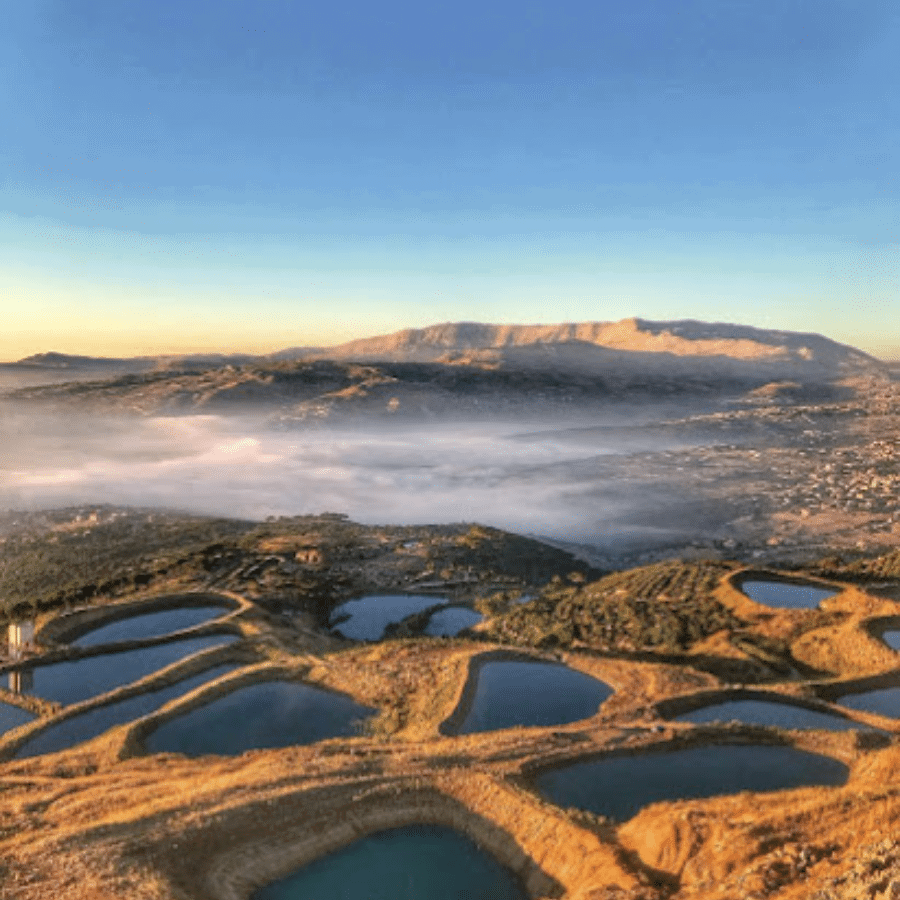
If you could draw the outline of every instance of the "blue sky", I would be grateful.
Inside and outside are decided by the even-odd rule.
[[[538,0],[311,4],[281,0],[32,0],[6,1],[0,39],[0,290],[4,310],[0,360],[48,349],[103,354],[204,350],[263,350],[320,344],[441,321],[546,322],[586,320],[698,318],[825,333],[883,356],[900,357],[900,234],[896,185],[900,147],[900,9],[891,0],[633,0],[629,4]]]

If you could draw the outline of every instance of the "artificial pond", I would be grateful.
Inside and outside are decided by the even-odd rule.
[[[228,607],[220,605],[196,605],[135,614],[99,624],[69,642],[78,647],[87,647],[122,641],[142,640],[170,634],[211,621],[228,611]]]
[[[237,755],[251,749],[275,748],[311,743],[333,737],[352,736],[359,733],[361,721],[375,713],[374,709],[364,706],[341,694],[293,681],[274,680],[242,686],[161,724],[146,737],[145,746],[149,752],[176,752],[191,756],[210,754]]]
[[[384,637],[387,626],[400,622],[408,616],[423,612],[429,608],[448,603],[447,598],[425,595],[401,594],[403,595],[370,595],[341,604],[333,610],[330,620],[332,630],[346,638],[362,641],[377,641]]]
[[[267,886],[253,894],[252,900],[310,900],[314,898],[339,898],[343,900],[458,900],[462,898],[500,900],[525,900],[528,896],[515,877],[494,858],[483,851],[467,836],[446,827],[430,825],[414,825],[370,835],[341,850],[314,861],[290,876]]]
[[[484,617],[481,613],[466,607],[449,607],[437,611],[430,616],[424,631],[425,635],[450,637],[457,635],[462,631],[483,621]]]
[[[840,705],[857,710],[876,714],[888,717],[900,719],[900,686],[895,686],[862,692],[846,694],[838,698],[835,702]]]
[[[629,819],[645,806],[655,802],[712,797],[746,791],[765,792],[809,786],[834,786],[844,784],[849,774],[847,767],[832,758],[787,747],[766,745],[713,744],[683,749],[659,750],[631,755],[610,756],[545,771],[534,780],[538,791],[559,806],[578,808],[620,821]]]
[[[10,689],[67,705],[99,695],[137,680],[197,652],[228,644],[238,639],[233,635],[218,634],[174,641],[149,647],[109,652],[74,660],[17,667],[8,673]]]
[[[813,584],[761,578],[750,578],[740,582],[740,590],[753,601],[770,607],[796,609],[815,609],[821,601],[840,592],[839,588],[826,588]]]
[[[147,691],[129,698],[101,706],[48,727],[20,746],[15,756],[21,758],[64,750],[95,737],[112,727],[136,720],[155,711],[171,700],[188,693],[197,687],[236,670],[239,666],[232,664],[225,664],[204,671],[194,676],[152,691]]]
[[[475,664],[470,678],[474,680],[474,693],[469,685],[459,708],[441,728],[444,733],[467,734],[520,726],[541,726],[562,725],[596,715],[599,705],[614,692],[607,684],[559,663],[495,659]]]
[[[758,725],[791,729],[824,729],[838,731],[867,728],[868,727],[838,714],[814,710],[799,704],[768,698],[763,700],[757,697],[727,700],[706,705],[673,717],[677,721],[690,722],[696,724],[737,721],[743,724]]]
[[[35,717],[32,713],[10,704],[6,703],[0,702],[0,735],[21,725],[34,719]]]

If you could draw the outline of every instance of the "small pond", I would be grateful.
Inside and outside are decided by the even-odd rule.
[[[859,693],[843,695],[834,702],[852,709],[900,719],[900,686],[896,686]]]
[[[310,863],[295,874],[265,887],[254,894],[251,900],[318,900],[323,897],[338,900],[489,900],[525,900],[528,896],[513,874],[466,836],[445,826],[415,825],[378,833],[359,840],[343,849]]]
[[[746,724],[770,726],[788,729],[825,729],[839,731],[864,728],[868,727],[841,716],[811,709],[795,703],[755,699],[739,699],[712,704],[675,717],[675,720],[699,724],[736,721]]]
[[[144,677],[199,651],[227,644],[237,640],[236,636],[219,634],[175,641],[150,647],[106,653],[77,660],[22,667],[9,673],[9,688],[67,705],[99,695]]]
[[[560,807],[575,807],[622,821],[629,819],[643,807],[654,802],[711,797],[747,791],[763,792],[818,785],[839,785],[845,783],[848,775],[847,767],[831,758],[786,747],[763,745],[707,745],[700,747],[612,757],[580,763],[545,772],[536,779],[537,789]]]
[[[472,609],[464,607],[451,607],[439,610],[432,614],[424,630],[425,634],[431,636],[454,636],[463,630],[481,622],[485,618],[482,614]]]
[[[0,702],[0,734],[4,733],[28,722],[36,718],[33,714],[10,704]]]
[[[100,625],[71,641],[72,645],[83,647],[94,646],[121,641],[140,640],[156,637],[172,633],[213,620],[228,611],[227,607],[206,605],[185,607],[136,614]]]
[[[758,603],[777,608],[805,609],[816,608],[821,600],[839,593],[838,588],[824,588],[818,585],[786,582],[773,579],[746,579],[740,585],[740,590],[752,600]]]
[[[492,660],[478,666],[476,687],[462,723],[457,729],[452,719],[446,724],[448,733],[467,734],[520,726],[545,726],[565,724],[594,716],[601,703],[613,693],[612,688],[598,680],[561,664],[536,661]],[[460,705],[467,706],[466,697]]]
[[[398,623],[408,616],[422,612],[430,607],[447,603],[447,599],[435,596],[402,594],[404,595],[371,595],[344,603],[334,609],[331,618],[332,630],[347,638],[355,640],[376,641],[382,638],[388,625]],[[350,616],[344,621],[337,621],[346,616]]]
[[[17,759],[63,750],[93,738],[115,726],[138,719],[153,712],[172,699],[184,695],[203,684],[235,670],[240,667],[233,664],[225,664],[207,670],[194,676],[157,690],[143,693],[115,703],[107,704],[49,727],[22,745],[15,755]]]
[[[145,742],[148,752],[176,752],[191,756],[210,754],[236,755],[252,749],[272,748],[311,743],[328,738],[358,735],[361,721],[376,711],[343,695],[297,682],[285,681],[268,681],[241,687],[164,723],[150,733]]]
[[[882,640],[892,649],[900,651],[900,630],[887,630],[882,635]]]

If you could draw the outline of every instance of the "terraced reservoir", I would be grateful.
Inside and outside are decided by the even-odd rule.
[[[226,664],[209,669],[199,674],[155,691],[145,692],[121,701],[107,704],[49,726],[22,745],[15,755],[17,759],[63,750],[93,738],[112,727],[136,720],[153,712],[171,700],[188,693],[201,685],[238,669],[236,665]]]
[[[848,768],[832,758],[787,747],[763,745],[714,745],[607,757],[546,771],[535,779],[535,784],[541,794],[562,807],[574,807],[622,821],[629,819],[645,806],[657,802],[710,797],[747,791],[774,791],[806,786],[825,785],[834,786],[846,783]]]
[[[215,619],[227,611],[226,606],[198,605],[143,613],[139,613],[107,622],[85,632],[70,642],[75,646],[87,647],[122,641],[139,640],[157,637],[177,632]]]
[[[823,600],[840,592],[837,588],[825,588],[818,585],[772,579],[753,578],[742,581],[739,589],[753,601],[770,607],[797,609],[814,609]]]
[[[400,595],[370,595],[344,603],[334,609],[330,620],[333,631],[347,638],[362,641],[376,641],[384,637],[386,628],[390,625],[398,623],[408,616],[425,611],[430,607],[447,603],[447,599],[435,596],[408,594]]]
[[[34,715],[22,709],[7,703],[0,702],[0,735],[33,719]]]
[[[501,659],[475,663],[460,706],[440,729],[446,734],[466,734],[522,726],[542,726],[559,725],[576,721],[595,715],[601,703],[612,694],[612,689],[603,682],[558,663]]]
[[[840,705],[853,709],[890,717],[900,719],[900,685],[863,692],[843,695],[836,702]]]
[[[490,898],[494,900],[525,900],[528,896],[513,875],[466,836],[448,828],[428,825],[415,825],[374,834],[324,858],[315,861],[295,874],[253,893],[252,900],[309,900],[313,898],[340,898],[344,900],[458,900],[462,898]]]
[[[284,681],[268,681],[241,687],[162,724],[149,734],[145,742],[148,752],[176,752],[191,756],[210,754],[236,755],[251,749],[272,748],[311,743],[328,738],[358,734],[361,722],[375,711],[340,694],[296,682]]]
[[[222,646],[237,640],[236,636],[223,634],[184,639],[154,646],[99,654],[76,660],[43,664],[11,670],[8,674],[10,689],[68,705],[102,694],[128,683],[135,681],[190,655],[213,647]]]
[[[439,610],[432,614],[424,630],[425,634],[431,636],[454,636],[464,629],[474,626],[483,620],[483,615],[474,610],[463,607],[450,607],[445,609]]]
[[[674,720],[699,724],[736,721],[743,724],[758,725],[791,729],[824,729],[838,731],[867,728],[866,726],[839,715],[819,711],[785,700],[769,698],[750,697],[713,703],[676,716]]]

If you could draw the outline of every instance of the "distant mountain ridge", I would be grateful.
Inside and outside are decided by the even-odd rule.
[[[147,414],[252,409],[286,424],[346,420],[366,415],[392,419],[511,415],[513,410],[559,410],[628,399],[639,403],[672,398],[751,397],[773,403],[792,397],[834,397],[892,380],[889,369],[871,356],[818,335],[694,321],[660,322],[629,318],[617,323],[569,323],[557,325],[494,325],[479,323],[448,323],[350,342],[330,349],[298,348],[263,357],[221,356],[142,358],[130,373],[109,360],[106,366],[49,353],[30,358],[48,372],[44,386],[26,385],[8,396],[18,401],[81,405],[101,410]]]
[[[817,334],[693,320],[654,321],[631,317],[617,322],[583,322],[548,325],[489,324],[474,322],[444,323],[356,340],[328,348],[293,347],[267,355],[233,354],[199,354],[109,359],[51,353],[37,354],[3,366],[55,370],[115,370],[135,373],[183,368],[206,368],[303,360],[335,360],[345,362],[408,362],[465,365],[487,368],[559,370],[595,373],[615,370],[682,373],[690,371],[712,377],[718,373],[732,377],[754,376],[818,381],[860,376],[888,377],[888,367],[870,355]]]
[[[297,353],[299,358],[367,362],[434,362],[510,368],[520,367],[591,372],[614,369],[678,373],[696,370],[712,377],[718,372],[733,377],[758,375],[767,377],[819,381],[867,375],[886,377],[886,366],[870,355],[817,334],[765,329],[725,323],[707,323],[694,320],[656,321],[632,318],[614,322],[587,322],[550,325],[496,325],[472,322],[446,323],[353,341],[335,347]]]

